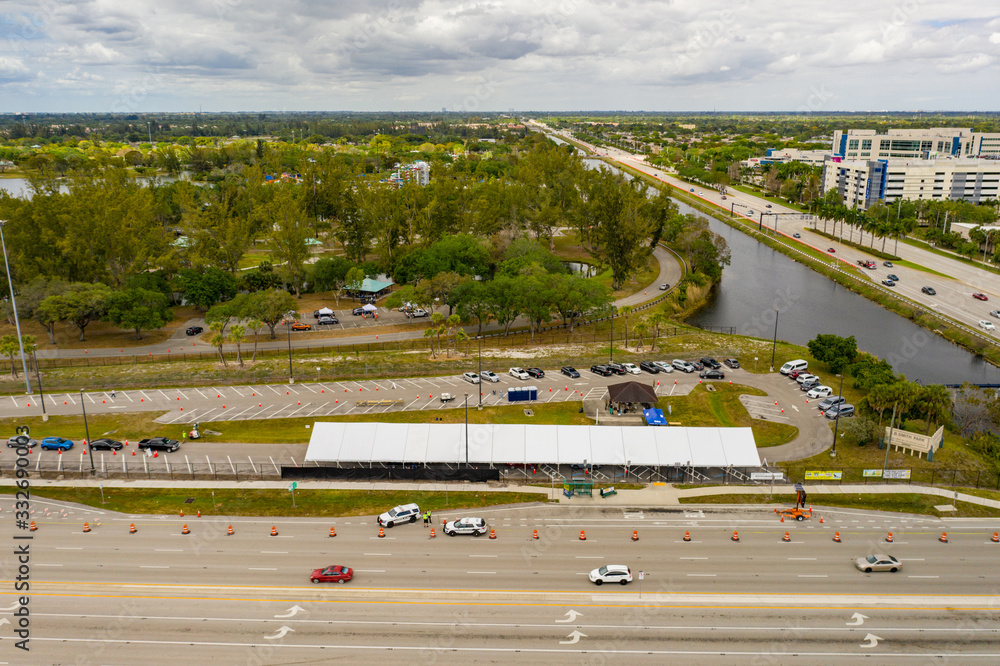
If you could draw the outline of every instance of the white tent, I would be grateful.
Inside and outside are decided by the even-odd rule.
[[[377,310],[377,307],[370,303],[363,305],[362,309],[368,312],[374,311]]]
[[[611,426],[574,426],[502,424],[422,424],[316,422],[306,455],[306,462],[360,464],[383,463],[428,463],[519,464],[583,464],[604,465],[724,467],[759,467],[760,461],[751,428],[654,428]]]
[[[321,308],[316,312],[320,315],[331,315],[335,312],[332,309],[325,307]]]

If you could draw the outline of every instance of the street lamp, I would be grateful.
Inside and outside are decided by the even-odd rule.
[[[290,312],[285,315],[286,332],[287,336],[288,352],[289,376],[289,383],[294,385],[294,381],[292,367],[291,340],[290,329],[291,323],[290,319],[294,318],[295,313]]]
[[[839,425],[839,420],[840,412],[838,408],[838,412],[835,419],[835,430],[834,434],[833,445],[830,456],[832,457],[836,457],[836,447]],[[844,379],[843,374],[838,374],[837,377],[840,377],[840,385],[838,391],[838,396],[842,397],[842,393],[843,381]]]
[[[482,407],[483,385],[482,380],[481,346],[482,337],[481,334],[477,336],[478,344],[478,357],[479,355],[478,364],[479,388],[479,409],[483,408]]]
[[[26,393],[31,394],[30,378],[28,374],[27,366],[20,326],[13,286],[10,273],[3,231],[6,221],[0,219],[0,244],[3,250],[7,279],[10,292],[12,309],[15,321],[15,325],[19,344],[26,386]]]
[[[779,311],[776,308],[775,313],[775,323],[773,340],[772,349],[772,357],[770,367],[770,372],[774,372],[774,367],[776,347],[776,338],[777,332]]]
[[[610,359],[609,363],[613,363],[613,339],[614,341],[613,335],[614,313],[612,312],[610,319],[610,342],[609,349]]]
[[[468,393],[465,393],[465,462],[468,467],[469,461],[469,449],[468,426]]]
[[[84,389],[82,387],[79,391],[85,429],[86,444],[91,466],[91,473],[93,476],[96,472],[93,459],[92,448],[90,445],[90,439],[84,400]]]

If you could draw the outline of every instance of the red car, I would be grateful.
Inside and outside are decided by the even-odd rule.
[[[835,248],[831,247],[827,249],[828,254],[829,253],[835,253]]]
[[[348,567],[340,565],[332,565],[325,568],[317,569],[312,572],[310,578],[313,583],[330,582],[345,583],[353,578],[353,570]]]
[[[983,301],[988,301],[988,297],[985,294],[976,292],[978,293],[972,293],[972,297],[978,300]]]

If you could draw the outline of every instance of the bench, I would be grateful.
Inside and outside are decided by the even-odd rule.
[[[614,487],[609,487],[600,490],[600,495],[602,498],[617,495],[617,492]]]

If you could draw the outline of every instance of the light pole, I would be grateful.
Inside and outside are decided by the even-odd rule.
[[[0,219],[0,244],[3,250],[7,279],[10,292],[12,309],[15,321],[15,325],[19,344],[26,386],[26,393],[31,394],[30,378],[28,373],[23,341],[19,324],[19,320],[13,286],[10,273],[3,231],[6,221]]]
[[[770,367],[770,372],[774,372],[774,367],[776,347],[776,336],[777,332],[779,311],[775,309],[775,316],[776,314],[775,323],[773,340],[772,349],[772,357]]]
[[[613,328],[614,313],[612,312],[610,319],[610,344],[609,349],[610,359],[609,363],[613,363]]]
[[[834,434],[833,445],[830,456],[832,457],[836,457],[836,448],[839,424],[839,410],[835,420],[835,429]],[[838,396],[842,396],[842,388],[844,379],[843,374],[839,374],[835,376],[840,377],[840,385],[838,391]]]
[[[478,344],[478,357],[479,355],[478,364],[479,388],[479,397],[478,408],[481,409],[482,407],[483,386],[482,381],[481,345],[482,337],[481,334],[477,336]]]
[[[49,420],[46,410],[44,400],[44,395],[40,378],[39,367],[38,368],[37,358],[33,351],[33,358],[36,374],[36,383],[39,389],[41,407],[42,409],[42,419],[44,423]]]
[[[85,430],[86,444],[91,466],[91,473],[93,476],[96,472],[93,459],[92,450],[90,443],[89,431],[85,407],[84,396],[84,389],[80,388],[80,398]]]
[[[285,319],[287,339],[288,349],[289,378],[289,383],[294,384],[292,365],[292,363],[290,325],[291,325],[289,316],[293,313],[287,313]]]
[[[465,462],[468,467],[469,461],[469,450],[468,427],[468,393],[465,393]]]

